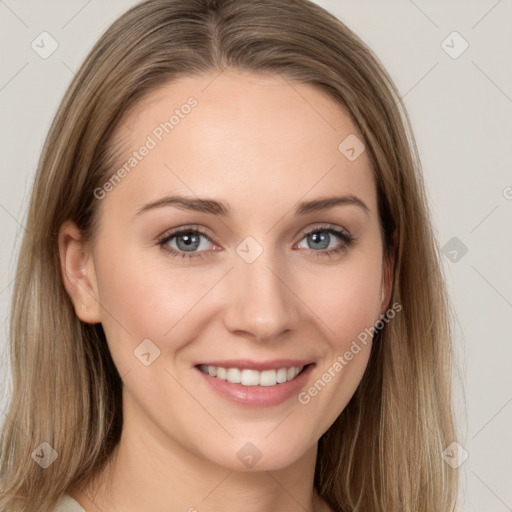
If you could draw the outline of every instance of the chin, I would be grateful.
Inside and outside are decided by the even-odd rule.
[[[252,441],[246,441],[232,440],[221,453],[210,454],[213,456],[208,457],[212,462],[232,471],[243,472],[273,471],[283,469],[292,465],[302,458],[308,455],[308,450],[315,450],[314,454],[316,457],[316,445],[312,446],[291,444],[283,441],[273,442],[268,439],[257,440],[253,436]]]

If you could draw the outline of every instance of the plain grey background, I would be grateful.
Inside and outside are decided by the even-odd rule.
[[[458,371],[454,385],[461,449],[469,456],[461,465],[462,473],[460,511],[512,512],[512,383],[511,379],[512,241],[512,59],[512,2],[508,0],[431,1],[423,0],[364,1],[348,0],[316,0],[358,34],[376,53],[395,81],[410,114],[423,165],[437,236],[444,249],[443,261],[457,318],[455,327]],[[5,413],[11,387],[7,349],[8,318],[17,253],[23,232],[29,194],[42,145],[64,91],[93,44],[114,19],[136,2],[132,1],[66,0],[54,1],[0,0],[0,90],[2,155],[0,178],[0,310],[4,321],[0,339],[0,423],[7,420]],[[31,47],[44,39],[47,52],[53,43],[59,46],[45,59]]]

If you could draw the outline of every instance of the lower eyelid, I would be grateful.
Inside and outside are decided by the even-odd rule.
[[[158,243],[166,252],[173,254],[177,257],[183,259],[197,257],[202,257],[210,250],[196,251],[184,251],[168,246],[169,242],[174,239],[183,234],[188,234],[193,233],[209,241],[214,246],[213,253],[219,250],[214,248],[219,246],[211,239],[209,235],[200,231],[192,229],[186,230],[185,229],[177,232],[167,234],[160,238]],[[338,238],[341,245],[335,248],[320,250],[316,250],[308,248],[302,248],[317,256],[328,255],[345,250],[356,239],[351,235],[345,231],[328,226],[324,227],[321,226],[304,233],[296,245],[302,241],[306,237],[311,234],[319,232],[326,232]]]

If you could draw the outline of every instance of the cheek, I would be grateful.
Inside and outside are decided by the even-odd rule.
[[[307,279],[301,277],[301,295],[325,326],[324,330],[326,337],[330,342],[331,348],[344,351],[346,346],[363,331],[374,324],[378,320],[381,306],[381,267],[379,247],[375,246],[375,250],[353,253],[336,267],[325,267],[317,271]]]
[[[221,278],[224,271],[218,268],[214,269],[186,268],[185,264],[179,269],[176,264],[166,265],[164,257],[154,249],[150,258],[137,248],[124,247],[122,251],[115,249],[116,240],[112,240],[102,245],[102,251],[98,256],[98,266],[97,271],[102,311],[102,322],[114,360],[121,374],[123,370],[138,366],[138,362],[133,356],[133,351],[146,339],[151,340],[161,352],[170,352],[171,357],[193,334],[200,324],[208,319],[208,312],[200,305],[201,301]],[[121,254],[119,258],[112,258],[108,254]]]
[[[372,333],[370,329],[379,318],[381,299],[381,271],[379,247],[376,243],[374,250],[363,251],[348,258],[333,272],[332,268],[317,272],[314,282],[316,286],[309,285],[308,293],[304,292],[305,302],[311,306],[319,320],[315,323],[321,327],[325,337],[321,361],[317,369],[315,377],[298,397],[298,401],[304,409],[306,421],[312,427],[325,431],[342,411],[352,397],[360,382],[368,363],[372,342]]]

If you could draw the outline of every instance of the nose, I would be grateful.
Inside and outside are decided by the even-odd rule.
[[[254,262],[248,263],[240,258],[235,262],[235,268],[230,272],[227,292],[229,296],[228,306],[225,312],[224,320],[226,328],[234,334],[249,337],[260,342],[272,341],[287,331],[293,331],[297,329],[300,319],[300,301],[289,283],[292,281],[289,270],[269,251],[264,251]]]

